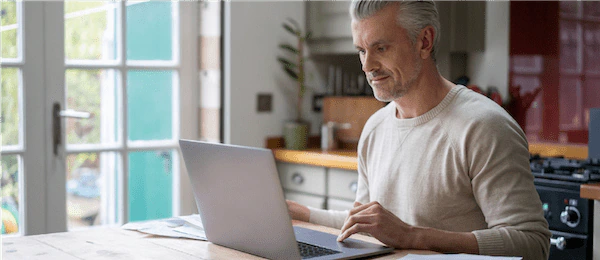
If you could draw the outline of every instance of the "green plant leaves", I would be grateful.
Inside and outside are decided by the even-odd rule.
[[[278,61],[285,67],[289,68],[293,68],[292,69],[297,67],[298,66],[294,63],[284,58],[280,57],[278,57]]]
[[[288,44],[280,44],[279,46],[280,48],[288,51],[292,53],[297,54],[299,53],[298,49]]]
[[[298,76],[296,72],[290,68],[286,67],[284,67],[284,71],[291,77],[296,80],[298,80]]]
[[[307,32],[305,36],[304,37],[305,41],[306,40],[310,39],[311,35],[311,32]]]
[[[290,26],[289,24],[283,23],[282,25],[284,29],[294,35],[299,35],[299,31],[298,31]]]

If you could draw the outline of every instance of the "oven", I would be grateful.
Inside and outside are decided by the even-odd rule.
[[[545,217],[548,222],[552,234],[549,260],[592,259],[593,239],[593,220],[594,204],[592,200],[585,199],[580,197],[580,184],[600,181],[600,160],[589,159],[583,161],[560,158],[542,158],[538,156],[531,156],[531,167],[535,186],[542,202]]]

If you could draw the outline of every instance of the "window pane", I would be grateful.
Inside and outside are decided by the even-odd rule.
[[[2,171],[1,187],[2,199],[2,203],[1,207],[2,211],[2,224],[1,233],[6,234],[19,233],[19,173],[21,169],[19,156],[13,155],[5,155],[1,157]]]
[[[118,93],[116,73],[114,70],[90,70],[68,69],[65,76],[67,98],[66,105],[67,109],[71,109],[79,111],[90,112],[90,118],[86,119],[72,118],[66,118],[66,124],[67,144],[73,144],[108,143],[115,143],[118,139],[117,129],[118,123]]]
[[[164,140],[172,138],[172,101],[173,71],[129,71],[127,77],[128,134],[129,140]]]
[[[115,20],[116,14],[116,6],[120,3],[116,2],[71,1],[67,1],[64,6],[65,8],[65,54],[67,59],[94,60],[114,60],[116,57],[116,46],[115,42],[116,34]]]
[[[126,14],[127,18],[127,45],[127,60],[172,60],[172,19],[172,3],[169,1],[148,1],[146,2],[128,2]]]
[[[19,69],[13,68],[2,68],[1,71],[1,108],[0,108],[2,124],[1,130],[2,138],[2,145],[15,145],[19,144],[19,140],[20,134],[19,130],[20,122],[20,118],[19,109],[22,104],[19,99],[20,73]]]
[[[1,37],[0,41],[1,49],[1,56],[4,58],[17,58],[19,51],[18,42],[20,41],[17,37],[18,33],[17,30],[19,30],[18,19],[20,15],[17,11],[17,3],[13,1],[2,1],[0,4],[0,10],[1,18],[0,22],[1,28]]]
[[[600,23],[598,24],[584,24],[584,66],[586,74],[600,75],[600,62],[598,58],[600,55]],[[600,10],[600,5],[598,5],[598,6]]]
[[[129,221],[139,221],[143,220],[163,218],[172,216],[172,161],[173,151],[170,150],[166,151],[155,151],[133,152],[129,154],[129,177],[128,181],[129,201]]]
[[[562,76],[559,81],[560,82],[559,91],[559,131],[574,130],[578,130],[583,127],[582,124],[583,120],[581,110],[582,112],[581,84],[582,86],[580,79],[576,77],[572,77]]]
[[[68,229],[71,229],[83,227],[117,223],[117,207],[118,203],[117,196],[119,162],[117,153],[105,152],[107,153],[84,153],[69,155],[66,160],[67,170],[66,188],[67,196],[67,201]]]

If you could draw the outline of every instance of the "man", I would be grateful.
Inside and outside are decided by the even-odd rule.
[[[362,66],[377,99],[391,103],[371,116],[365,126],[358,145],[358,165],[359,181],[355,207],[348,212],[318,210],[287,201],[292,218],[334,227],[341,228],[340,241],[358,232],[368,233],[382,242],[396,248],[426,249],[441,252],[521,256],[525,259],[548,259],[550,234],[530,172],[528,146],[523,132],[515,121],[499,106],[484,96],[452,83],[442,77],[437,70],[434,57],[439,39],[439,24],[437,11],[433,2],[396,1],[355,1],[351,5],[353,43],[358,51]]]

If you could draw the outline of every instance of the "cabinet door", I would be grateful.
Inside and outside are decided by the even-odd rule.
[[[328,196],[354,201],[356,196],[358,178],[358,174],[356,171],[352,171],[330,168],[328,174]]]
[[[486,7],[486,2],[480,1],[437,1],[436,4],[438,10],[441,29],[440,47],[438,51],[445,52],[463,52],[484,51],[485,47]]]
[[[305,165],[284,163],[278,163],[278,169],[282,185],[285,190],[289,190],[308,193],[316,195],[326,195],[326,188],[325,183],[326,177],[326,171],[324,167],[318,167]]]
[[[510,1],[510,55],[555,55],[559,47],[559,2],[547,1]]]
[[[343,38],[352,37],[350,24],[351,20],[349,14],[349,6],[350,2],[342,1],[307,1],[308,17],[307,26],[308,24],[308,30],[312,32],[312,36],[314,39],[325,38]]]
[[[354,203],[353,201],[341,200],[337,199],[329,198],[327,202],[327,209],[334,210],[349,210],[353,208]]]
[[[291,200],[303,205],[308,206],[315,208],[322,209],[326,209],[325,206],[325,197],[316,196],[294,192],[285,192],[285,197],[287,200]]]

